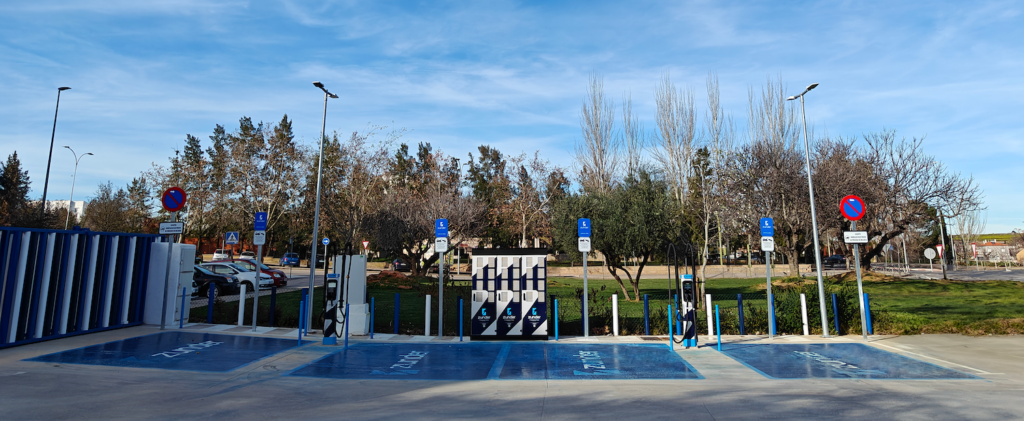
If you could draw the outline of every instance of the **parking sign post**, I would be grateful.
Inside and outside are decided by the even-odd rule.
[[[590,239],[592,231],[592,225],[590,219],[581,217],[578,221],[578,236],[582,240],[579,243],[579,250],[582,254],[583,258],[583,278],[584,282],[583,301],[582,305],[583,311],[583,320],[584,336],[589,337],[588,287],[587,262],[591,244]]]
[[[866,208],[861,198],[853,195],[848,195],[841,200],[840,206],[840,210],[843,216],[851,221],[851,231],[856,231],[856,222],[863,218]],[[859,295],[860,313],[862,325],[862,333],[863,339],[867,340],[867,322],[860,264],[859,246],[859,242],[853,244],[855,260],[855,267]],[[867,238],[861,239],[866,242]]]

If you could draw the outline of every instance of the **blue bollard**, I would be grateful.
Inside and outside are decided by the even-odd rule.
[[[271,295],[269,319],[269,326],[274,328],[275,324],[276,300],[277,287],[272,285],[271,291]]]
[[[554,301],[554,324],[555,340],[557,343],[559,335],[558,320],[558,300],[557,297]]]
[[[349,335],[349,319],[350,311],[349,313],[350,308],[349,303],[346,303],[345,312],[344,335],[345,335],[344,342],[344,349],[347,349],[348,345]]]
[[[216,289],[211,283],[207,283],[208,291],[208,299],[207,324],[213,324],[213,306],[215,301],[216,293]]]
[[[393,324],[394,324],[394,334],[399,334],[399,315],[400,301],[400,297],[399,293],[395,293],[395,300]]]
[[[721,333],[720,322],[719,311],[719,307],[716,303],[715,308],[715,316],[717,339],[717,347],[720,352],[721,350]]]
[[[833,294],[831,294],[833,310],[835,330],[837,335],[840,335],[840,323],[837,302],[837,296],[834,292]]]
[[[738,317],[739,323],[740,335],[745,335],[745,327],[744,320],[743,305],[742,294],[737,293],[738,309]]]
[[[864,293],[865,312],[866,316],[868,334],[873,335],[873,328],[871,314],[870,306],[869,297],[868,293]]]
[[[374,325],[375,303],[375,297],[371,297],[371,304],[370,325],[370,339],[373,339],[374,329]]]
[[[769,296],[770,316],[771,318],[770,322],[771,326],[771,332],[774,336],[778,334],[776,324],[776,316],[774,298],[773,294]]]
[[[463,307],[464,309],[463,302],[461,295],[458,300],[459,304],[458,318],[459,322],[459,341],[462,342],[463,340]]]
[[[644,293],[644,314],[645,332],[645,336],[650,336],[649,310],[649,306],[648,295]]]
[[[668,328],[670,336],[670,349],[674,351],[674,337],[672,327],[672,321],[673,317],[672,312],[672,306],[670,303],[668,306]]]

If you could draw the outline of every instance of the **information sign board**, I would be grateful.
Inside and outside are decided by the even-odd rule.
[[[774,238],[769,236],[761,237],[761,250],[768,252],[773,252],[775,248]]]
[[[772,237],[774,234],[774,224],[772,218],[760,218],[760,232],[762,237]]]
[[[578,237],[591,237],[591,232],[592,227],[591,222],[589,218],[579,218],[578,221]]]
[[[183,232],[184,222],[161,222],[159,228],[159,234],[163,235],[166,234],[182,234]]]
[[[578,250],[581,252],[591,252],[591,239],[588,237],[578,237]]]
[[[253,244],[258,246],[263,245],[265,244],[266,240],[266,231],[261,230],[259,231],[254,231],[253,238]]]
[[[256,231],[266,231],[267,227],[267,212],[256,212],[255,216],[254,229]]]
[[[448,219],[435,219],[435,237],[448,237],[449,233],[448,228],[449,228]]]
[[[868,236],[867,231],[844,231],[844,242],[847,244],[868,244]]]

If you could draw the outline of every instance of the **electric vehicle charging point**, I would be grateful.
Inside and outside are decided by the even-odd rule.
[[[546,263],[547,249],[477,249],[473,250],[471,306],[471,340],[530,339],[547,340],[549,335],[547,303],[547,272]]]
[[[339,286],[340,275],[335,273],[326,274],[325,287],[325,296],[328,300],[327,305],[327,309],[337,309],[339,303],[334,299],[337,295]],[[325,328],[325,335],[323,341],[323,345],[336,345],[338,336],[331,334]],[[343,327],[344,317],[344,313],[335,310],[333,320],[336,326],[340,323]]]
[[[695,308],[696,298],[696,286],[692,275],[687,274],[682,276],[681,289],[682,293],[681,314],[681,318],[683,339],[683,346],[686,348],[693,347],[697,347],[696,322]]]

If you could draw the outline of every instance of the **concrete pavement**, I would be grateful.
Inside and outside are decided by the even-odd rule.
[[[340,346],[324,346],[313,336],[314,343],[275,354],[230,372],[218,373],[23,361],[45,354],[159,332],[157,327],[143,326],[74,337],[0,350],[0,418],[7,420],[36,419],[300,419],[604,419],[704,419],[711,420],[765,418],[792,419],[1019,419],[1024,411],[1024,337],[982,337],[939,335],[870,338],[867,345],[981,377],[977,380],[862,380],[838,379],[771,380],[710,347],[675,351],[706,378],[699,380],[492,380],[466,381],[341,380],[287,376],[288,372],[338,350]],[[753,336],[723,338],[726,343],[862,343],[860,337],[827,338],[792,336],[771,339]],[[638,337],[599,337],[586,340],[605,343],[652,342]],[[375,342],[421,341],[429,338],[375,335]],[[701,337],[702,345],[714,339]]]

